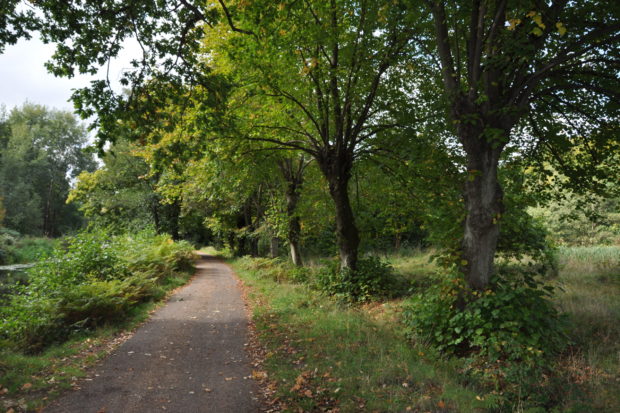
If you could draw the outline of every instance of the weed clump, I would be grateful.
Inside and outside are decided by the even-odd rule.
[[[318,289],[343,301],[352,302],[360,302],[369,301],[374,298],[385,297],[390,297],[397,288],[393,268],[387,263],[382,261],[376,257],[368,257],[359,260],[357,268],[355,271],[348,269],[340,269],[337,262],[330,262],[319,270],[316,275],[315,281],[315,285]]]

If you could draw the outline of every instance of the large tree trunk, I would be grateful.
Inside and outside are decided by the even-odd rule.
[[[349,176],[347,174],[328,177],[330,193],[335,205],[336,215],[336,227],[341,269],[348,269],[357,270],[358,251],[360,240],[359,233],[355,223],[354,215],[351,206],[348,191]]]
[[[501,147],[488,141],[479,130],[467,133],[461,137],[467,156],[467,163],[468,175],[465,185],[465,199],[466,215],[464,225],[464,234],[462,242],[462,260],[461,268],[470,287],[479,290],[484,289],[488,284],[494,272],[494,259],[500,232],[499,227],[500,218],[503,211],[503,193],[497,175]]]

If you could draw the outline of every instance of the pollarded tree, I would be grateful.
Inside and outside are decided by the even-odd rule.
[[[554,152],[557,158],[575,143],[584,141],[595,155],[587,158],[589,162],[601,161],[606,155],[604,150],[618,135],[617,121],[620,96],[618,75],[620,66],[620,11],[616,0],[568,1],[475,0],[454,2],[426,0],[426,5],[432,17],[429,30],[429,45],[435,49],[442,82],[441,88],[447,107],[449,123],[466,155],[467,178],[463,184],[466,213],[462,246],[462,269],[469,285],[476,289],[483,289],[491,279],[503,207],[503,192],[498,180],[498,167],[507,147],[522,146],[522,155],[529,156],[546,151]],[[588,168],[582,168],[579,172],[588,172]]]

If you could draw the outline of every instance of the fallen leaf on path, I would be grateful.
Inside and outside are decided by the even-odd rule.
[[[230,381],[234,379],[234,377],[226,377],[225,379],[226,381]]]
[[[443,401],[439,401],[437,404],[438,407],[442,409],[445,408],[445,403]]]
[[[32,386],[32,384],[30,383],[26,383],[22,386],[22,390],[27,390],[31,388]]]

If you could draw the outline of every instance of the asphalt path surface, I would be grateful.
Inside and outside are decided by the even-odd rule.
[[[154,313],[150,320],[140,327],[133,336],[120,346],[80,383],[79,389],[71,391],[46,408],[45,413],[102,413],[173,412],[186,413],[199,412],[236,413],[260,411],[257,399],[258,387],[252,377],[250,362],[245,349],[247,338],[247,319],[237,280],[228,266],[210,256],[203,256],[197,264],[197,272],[192,282],[175,293],[164,306]]]

